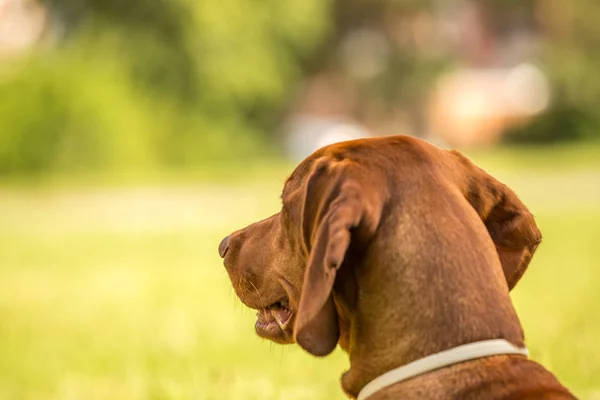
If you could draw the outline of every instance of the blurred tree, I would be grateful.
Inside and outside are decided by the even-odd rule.
[[[314,77],[315,85],[333,87],[340,105],[332,107],[316,103],[312,109],[316,113],[345,113],[376,133],[387,134],[399,131],[421,136],[427,132],[427,109],[431,91],[441,72],[454,66],[478,69],[512,68],[527,61],[541,67],[551,85],[552,99],[550,108],[524,125],[517,124],[505,137],[509,141],[538,142],[600,138],[600,117],[596,111],[600,103],[600,80],[595,72],[600,66],[598,20],[599,6],[592,0],[573,1],[547,0],[496,0],[485,2],[470,0],[448,3],[436,1],[386,0],[333,0],[332,5],[332,24],[331,33],[316,52],[303,63],[305,74]],[[310,102],[317,103],[314,96],[305,96],[299,110],[311,109]],[[405,117],[400,125],[394,124],[398,117]],[[328,90],[315,90],[319,94]],[[409,129],[403,124],[408,121]]]
[[[218,2],[191,2],[183,0],[135,0],[124,2],[113,0],[47,0],[61,35],[58,47],[50,52],[38,52],[15,69],[9,79],[0,83],[0,115],[6,116],[0,138],[0,173],[13,173],[56,168],[123,166],[204,164],[218,162],[226,163],[241,158],[264,153],[285,101],[301,76],[298,61],[311,52],[327,29],[327,4],[317,0],[291,0],[283,4],[275,0],[258,5],[252,0],[222,0]],[[40,96],[41,92],[52,94],[53,98]]]
[[[363,125],[376,134],[405,133],[421,135],[424,130],[427,93],[436,77],[451,60],[448,53],[440,49],[436,31],[434,11],[437,5],[436,1],[394,0],[332,0],[331,5],[332,15],[330,33],[315,52],[303,62],[303,71],[312,85],[321,88],[312,91],[316,93],[328,92],[341,104],[335,108],[318,103],[318,95],[308,94],[298,100],[300,111],[308,109],[327,118],[350,118]]]
[[[513,130],[506,136],[508,141],[537,143],[587,139],[600,140],[600,115],[597,111],[600,106],[600,76],[596,73],[600,68],[600,26],[599,22],[600,4],[594,0],[563,1],[555,0],[537,0],[536,5],[535,21],[545,39],[543,45],[539,62],[548,74],[552,86],[554,100],[550,109],[529,125]]]
[[[512,140],[546,141],[599,137],[600,119],[596,111],[600,102],[600,79],[595,72],[600,65],[599,5],[592,0],[569,1],[551,0],[477,2],[473,0],[459,2],[477,10],[479,21],[469,30],[467,43],[457,44],[448,39],[454,34],[443,25],[451,19],[455,3],[409,0],[287,0],[265,0],[259,4],[252,0],[189,1],[185,0],[42,0],[52,11],[59,44],[49,51],[38,51],[11,69],[0,82],[0,174],[78,168],[109,168],[226,163],[264,153],[301,82],[328,83],[339,90],[337,100],[344,106],[326,108],[351,115],[377,133],[411,132],[403,127],[407,119],[417,135],[425,131],[428,95],[440,72],[454,63],[462,62],[479,68],[502,64],[503,51],[488,52],[495,40],[533,31],[533,61],[543,67],[555,91],[552,109],[508,137]],[[336,103],[317,90],[315,98],[322,103]]]
[[[195,86],[195,78],[193,70],[193,57],[187,43],[187,30],[190,25],[190,13],[181,1],[155,0],[149,1],[135,0],[124,2],[116,0],[43,0],[53,11],[57,20],[61,25],[67,39],[81,35],[82,31],[92,37],[101,36],[107,28],[114,30],[118,40],[117,56],[130,64],[132,75],[138,85],[159,90],[168,93],[181,100],[188,101],[192,100]]]

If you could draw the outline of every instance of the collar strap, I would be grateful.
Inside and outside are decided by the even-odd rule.
[[[525,348],[520,348],[503,339],[495,339],[476,342],[458,346],[441,352],[430,355],[394,369],[383,374],[373,380],[363,387],[356,400],[365,400],[376,392],[386,387],[435,370],[445,367],[475,359],[497,355],[505,355],[512,354],[528,356],[528,350]]]

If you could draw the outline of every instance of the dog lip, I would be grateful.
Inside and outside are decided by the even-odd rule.
[[[260,309],[256,312],[257,320],[255,324],[255,329],[260,336],[277,341],[285,340],[286,335],[285,331],[291,320],[292,320],[293,312],[289,307],[287,300],[282,300]]]
[[[242,298],[238,296],[241,302],[247,307],[253,310],[257,311],[257,316],[261,311],[281,308],[285,308],[291,310],[293,310],[287,297],[283,297],[278,300],[266,302],[264,299],[260,302],[256,301],[251,301],[255,299]]]
[[[282,299],[267,306],[263,307],[259,307],[255,308],[257,311],[256,315],[258,316],[264,313],[277,313],[286,312],[293,313],[289,305],[289,301],[286,299]]]

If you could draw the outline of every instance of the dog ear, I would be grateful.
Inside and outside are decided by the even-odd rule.
[[[451,152],[458,157],[463,165],[467,167],[466,198],[481,217],[496,247],[503,270],[509,289],[512,290],[523,275],[529,265],[531,259],[542,239],[542,235],[536,224],[534,217],[513,191],[473,163],[457,151]]]
[[[294,340],[308,352],[317,356],[325,356],[334,350],[339,339],[339,327],[332,291],[337,272],[343,262],[353,236],[358,234],[362,239],[375,231],[378,224],[381,210],[376,193],[367,186],[359,183],[361,179],[349,171],[360,168],[354,165],[345,165],[349,161],[335,161],[321,160],[314,167],[306,183],[302,227],[302,233],[308,258],[294,329]]]

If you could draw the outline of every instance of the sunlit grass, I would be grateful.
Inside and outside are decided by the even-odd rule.
[[[253,332],[254,314],[240,305],[232,292],[216,250],[219,240],[231,230],[275,212],[279,206],[280,175],[284,180],[287,170],[282,169],[271,172],[278,179],[230,186],[225,184],[143,189],[57,189],[35,190],[11,188],[0,191],[0,399],[46,400],[51,399],[242,399],[343,399],[338,380],[348,363],[341,351],[325,359],[312,358],[294,346],[278,346],[257,338]],[[542,362],[584,399],[600,398],[600,344],[599,294],[600,290],[600,214],[597,176],[560,177],[555,181],[508,174],[508,181],[533,209],[545,238],[527,274],[513,295],[533,358]]]
[[[3,239],[2,266],[0,285],[0,353],[0,398],[29,398],[33,399],[64,398],[104,399],[187,398],[261,398],[260,394],[271,393],[268,398],[277,398],[284,392],[305,392],[316,390],[327,399],[337,393],[336,374],[320,374],[324,365],[290,347],[276,347],[253,336],[253,315],[236,303],[215,251],[215,243],[220,233],[189,230],[177,233],[65,235],[61,237]],[[343,368],[338,359],[337,372]]]

